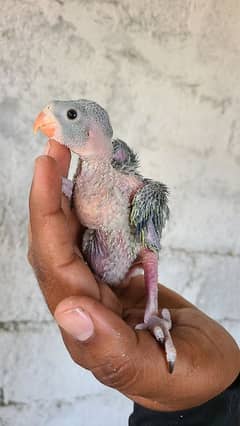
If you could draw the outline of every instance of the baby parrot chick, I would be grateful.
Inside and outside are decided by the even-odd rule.
[[[85,228],[82,245],[82,254],[99,282],[103,281],[113,287],[130,280],[131,277],[139,273],[139,267],[143,271],[146,290],[147,300],[143,323],[136,326],[138,330],[148,329],[163,346],[164,344],[169,371],[173,371],[176,358],[176,351],[170,333],[172,324],[169,309],[163,309],[159,314],[158,303],[158,259],[162,230],[169,216],[167,187],[161,183],[142,177],[138,170],[138,158],[125,142],[119,139],[112,139],[113,131],[108,114],[98,103],[85,99],[73,101],[52,101],[36,118],[34,126],[35,132],[39,129],[49,138],[63,144],[79,156],[79,163],[73,181],[63,178],[62,188],[65,195],[72,199],[78,219]]]

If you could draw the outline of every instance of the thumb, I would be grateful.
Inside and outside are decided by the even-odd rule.
[[[62,331],[64,342],[71,356],[76,363],[85,368],[90,369],[97,379],[106,385],[113,387],[124,393],[133,393],[134,387],[138,371],[137,351],[138,343],[137,337],[133,329],[128,326],[120,317],[102,304],[96,300],[86,296],[76,297],[65,298],[57,307],[54,316]]]

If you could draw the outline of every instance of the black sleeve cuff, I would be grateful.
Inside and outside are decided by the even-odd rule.
[[[203,404],[203,405],[186,410],[174,412],[160,412],[147,409],[137,404],[134,404],[134,410],[129,419],[129,426],[240,426],[240,374],[231,386],[230,386],[223,392],[216,397]]]

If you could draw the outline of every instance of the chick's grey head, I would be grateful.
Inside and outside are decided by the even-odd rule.
[[[98,152],[103,152],[106,148],[110,149],[113,132],[108,114],[100,105],[93,101],[83,99],[71,101],[53,101],[48,105],[44,109],[38,116],[35,122],[34,127],[35,132],[39,129],[50,138],[54,139],[58,142],[65,145],[80,155],[92,155]]]

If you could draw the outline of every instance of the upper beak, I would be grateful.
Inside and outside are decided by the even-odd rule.
[[[56,129],[56,120],[54,116],[48,107],[46,107],[37,117],[34,123],[33,129],[35,134],[40,129],[44,134],[50,138],[54,136]]]

